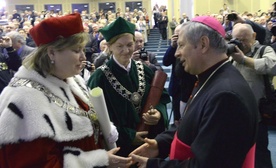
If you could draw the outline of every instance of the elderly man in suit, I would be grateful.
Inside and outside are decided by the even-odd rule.
[[[163,70],[161,66],[157,61],[156,56],[157,55],[151,52],[146,51],[144,47],[144,40],[143,36],[140,32],[136,31],[135,32],[135,51],[133,52],[132,59],[136,60],[140,60],[146,65],[152,69],[154,71],[159,70],[157,69]]]
[[[26,40],[24,36],[18,32],[16,31],[12,31],[8,33],[7,32],[6,36],[10,37],[12,41],[12,46],[17,52],[19,56],[22,60],[27,56],[33,51],[36,49],[32,47],[26,45]]]

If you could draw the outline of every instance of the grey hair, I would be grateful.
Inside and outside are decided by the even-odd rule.
[[[13,42],[18,42],[22,44],[22,45],[26,45],[26,42],[25,37],[18,32],[16,31],[13,31],[6,33],[6,37],[7,36],[11,38]]]
[[[227,44],[225,40],[218,32],[211,28],[203,24],[196,22],[194,22],[190,21],[192,22],[187,22],[183,24],[181,29],[185,27],[184,35],[186,37],[190,44],[193,44],[196,48],[196,45],[199,41],[202,36],[207,36],[209,39],[211,48],[217,49],[216,50],[217,52],[222,53],[226,53],[227,49]]]
[[[239,24],[235,24],[233,28],[233,29],[237,27],[239,27],[246,28],[252,35],[254,32],[254,31],[251,25],[244,23],[237,23]]]

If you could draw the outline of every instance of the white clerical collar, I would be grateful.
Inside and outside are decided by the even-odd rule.
[[[124,66],[117,61],[115,56],[113,56],[114,61],[122,68],[126,70],[128,73],[130,71],[131,65],[131,59],[130,57],[129,63],[126,68],[125,66]]]

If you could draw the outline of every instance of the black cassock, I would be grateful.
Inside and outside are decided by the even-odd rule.
[[[156,138],[159,148],[160,159],[149,159],[147,167],[151,168],[160,167],[169,168],[169,167],[214,168],[241,168],[247,153],[256,141],[257,124],[258,120],[257,116],[258,110],[257,104],[254,96],[247,83],[236,69],[228,62],[223,65],[220,62],[198,76],[199,83],[193,94],[194,98],[188,105],[184,115],[178,128],[172,129],[157,136]],[[178,139],[182,142],[190,146],[194,157],[184,160],[172,160],[166,161],[162,160],[168,156],[173,138],[176,131]],[[213,75],[210,74],[216,70]],[[221,64],[222,66],[218,68]]]

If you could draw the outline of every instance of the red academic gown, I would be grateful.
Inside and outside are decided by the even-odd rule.
[[[63,150],[65,146],[75,147],[83,150],[84,151],[89,151],[94,150],[102,148],[101,147],[100,143],[96,144],[95,145],[94,136],[92,136],[83,138],[75,141],[61,142],[54,141],[53,139],[47,138],[40,138],[30,141],[23,142],[12,144],[5,145],[0,148],[0,168],[59,168],[63,168],[63,159],[65,151]],[[89,107],[79,98],[76,95],[75,97],[80,107],[88,111]]]

